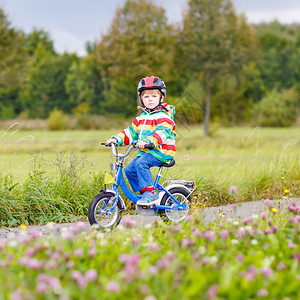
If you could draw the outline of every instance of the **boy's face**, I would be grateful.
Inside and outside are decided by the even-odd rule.
[[[141,97],[142,100],[146,108],[151,109],[156,108],[154,107],[158,106],[160,99],[161,96],[163,102],[164,97],[159,90],[154,89],[152,90],[146,90],[142,92]]]

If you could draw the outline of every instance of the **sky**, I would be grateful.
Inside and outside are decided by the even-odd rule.
[[[22,30],[26,33],[32,32],[33,28],[42,29],[48,32],[56,50],[60,53],[67,52],[75,52],[81,56],[86,54],[85,48],[86,42],[91,41],[100,40],[102,34],[106,33],[115,14],[116,9],[118,6],[122,7],[126,0],[0,0],[0,7],[3,8],[12,26]],[[237,12],[244,13],[249,23],[269,22],[276,19],[282,23],[300,22],[300,0],[232,0]],[[187,0],[155,0],[156,5],[162,6],[166,11],[166,15],[171,23],[181,22],[183,12],[187,7]]]

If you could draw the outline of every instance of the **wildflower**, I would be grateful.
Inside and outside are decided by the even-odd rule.
[[[264,297],[268,296],[268,291],[265,289],[259,289],[257,292],[257,296],[260,297]]]
[[[228,212],[231,212],[232,210],[233,209],[228,209]]]
[[[260,215],[261,218],[265,220],[267,217],[267,213],[266,212],[262,212]]]
[[[229,232],[225,230],[221,230],[220,233],[221,238],[225,239],[229,236]]]
[[[272,231],[275,232],[279,231],[278,230],[278,227],[275,225],[272,226]]]
[[[282,180],[286,179],[284,178],[286,177],[281,177]]]
[[[288,244],[288,248],[292,249],[296,247],[296,246],[293,242],[289,242]]]
[[[161,258],[163,259],[158,260],[156,264],[157,267],[161,269],[165,269],[164,270],[168,269],[170,265],[170,261],[166,258]]]
[[[252,239],[251,242],[252,245],[257,245],[258,243],[259,242],[255,239]]]
[[[267,278],[271,278],[273,275],[273,270],[270,268],[262,268],[260,271],[262,275],[263,275]]]
[[[73,261],[68,261],[67,264],[67,266],[69,269],[73,269],[75,265],[75,262]]]
[[[33,248],[27,248],[26,252],[26,256],[33,256],[35,253],[35,249]]]
[[[284,189],[284,193],[287,194],[290,192],[288,189]]]
[[[269,207],[271,207],[272,204],[270,200],[268,199],[267,199],[263,202]]]
[[[240,253],[239,253],[236,258],[238,258],[236,259],[240,262],[243,262],[244,260],[244,255]]]
[[[79,258],[83,256],[84,253],[82,249],[80,248],[79,248],[74,251],[74,255]]]
[[[27,229],[27,226],[25,224],[21,224],[20,227],[22,229]]]
[[[87,283],[85,279],[82,275],[80,271],[75,270],[75,271],[72,272],[72,277],[73,279],[77,284],[80,288],[85,288]]]
[[[216,297],[218,289],[218,285],[214,284],[210,286],[207,292],[207,295],[208,299],[212,299]]]
[[[209,230],[205,230],[205,232],[204,230],[202,236],[208,240],[208,241],[212,241],[214,240],[216,235],[215,234],[213,231]]]
[[[133,216],[124,216],[123,219],[123,223],[124,227],[129,228],[133,228],[138,226],[138,224],[134,218]]]
[[[273,232],[272,231],[269,227],[268,229],[265,230],[265,234],[267,235]]]
[[[242,227],[240,227],[236,233],[235,238],[240,238],[245,236],[245,229]]]
[[[238,240],[234,239],[232,239],[231,242],[233,244],[238,244],[240,242]]]
[[[97,271],[93,269],[88,269],[90,270],[87,270],[84,277],[85,277],[87,281],[95,281],[97,279],[98,275]]]
[[[278,200],[277,203],[280,203],[280,200]]]
[[[231,186],[229,189],[229,193],[234,195],[235,194],[237,193],[237,187],[235,186]]]
[[[22,296],[20,291],[19,290],[15,290],[14,292],[10,294],[11,299],[14,300],[22,300]]]
[[[159,248],[159,247],[158,243],[154,242],[151,242],[149,245],[149,249],[154,252],[156,252]]]
[[[181,243],[182,247],[187,247],[195,245],[195,242],[192,240],[188,238],[184,238]]]
[[[275,214],[278,210],[276,208],[272,208],[271,211]]]
[[[192,221],[192,219],[193,219],[191,215],[187,215],[186,217],[186,221]]]
[[[120,290],[120,285],[118,283],[114,281],[111,281],[107,283],[106,286],[106,290],[111,292],[118,293]]]
[[[220,217],[224,217],[224,215],[220,213],[219,215]]]
[[[285,270],[286,266],[284,262],[279,262],[277,265],[277,270],[281,271]]]
[[[33,239],[38,238],[40,236],[40,232],[37,230],[35,229],[31,231],[30,234]]]
[[[252,217],[248,216],[249,217],[245,217],[242,222],[244,225],[245,225],[252,222]]]
[[[209,263],[210,263],[210,258],[206,256],[205,256],[202,261],[203,265],[205,265]]]

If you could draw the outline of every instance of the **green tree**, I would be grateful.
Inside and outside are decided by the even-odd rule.
[[[107,34],[103,36],[97,48],[99,63],[101,67],[102,74],[104,78],[110,78],[112,81],[110,92],[107,93],[108,106],[112,105],[112,100],[116,94],[124,94],[125,97],[130,97],[132,105],[128,109],[127,113],[132,111],[136,105],[136,101],[131,100],[136,98],[136,89],[139,79],[146,76],[156,75],[161,77],[166,81],[171,80],[171,71],[174,66],[173,59],[175,36],[173,27],[168,24],[164,9],[155,5],[152,1],[146,0],[127,0],[123,8],[118,8],[109,30]]]
[[[42,44],[45,49],[50,53],[55,54],[54,45],[53,47],[53,42],[50,38],[49,33],[41,29],[42,30],[37,30],[35,27],[32,32],[26,35],[25,36],[25,46],[29,54],[32,56],[35,54],[36,49],[37,49],[39,44]]]
[[[66,80],[65,85],[69,98],[70,106],[78,112],[87,113],[99,113],[103,112],[103,102],[105,101],[104,92],[104,80],[102,79],[100,65],[98,64],[95,52],[95,46],[87,45],[88,54],[86,57],[74,61],[69,70]]]
[[[28,73],[28,78],[27,85],[20,96],[22,102],[30,117],[37,117],[46,118],[53,109],[57,107],[64,112],[69,113],[71,108],[65,88],[64,83],[67,76],[68,70],[74,59],[72,55],[65,54],[61,55],[54,55],[46,50],[41,43],[39,43],[31,66]]]
[[[199,82],[204,84],[205,90],[205,121],[204,136],[209,135],[209,126],[212,86],[220,77],[230,73],[236,75],[241,71],[243,66],[251,60],[253,47],[255,46],[255,39],[251,29],[247,24],[243,16],[238,17],[230,0],[190,0],[188,3],[188,9],[184,17],[184,21],[181,39],[184,56],[186,60],[185,67],[195,75]]]
[[[20,112],[21,108],[17,100],[20,87],[22,84],[24,77],[25,67],[27,64],[27,56],[24,47],[24,39],[22,33],[12,27],[3,9],[0,8],[0,118],[11,118]]]

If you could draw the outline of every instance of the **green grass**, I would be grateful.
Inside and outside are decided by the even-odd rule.
[[[89,200],[101,189],[103,171],[109,169],[109,162],[113,161],[110,149],[99,145],[118,130],[84,131],[19,131],[15,132],[11,129],[0,133],[0,165],[2,173],[0,192],[2,196],[2,224],[18,224],[22,222],[39,222],[67,218],[85,216]],[[176,179],[195,180],[198,186],[194,197],[195,203],[212,206],[236,202],[248,201],[269,198],[279,198],[283,196],[300,197],[300,141],[299,128],[233,128],[221,129],[216,137],[204,138],[202,127],[179,128],[177,130],[177,143],[176,164],[173,168],[164,170],[164,176]],[[29,209],[20,209],[35,200],[41,203],[39,208],[29,217]],[[76,157],[77,171],[64,178],[61,173],[62,169],[65,173],[70,171],[70,159]],[[36,185],[27,185],[27,181],[32,181],[32,175],[39,178]],[[231,195],[228,188],[233,185],[237,187],[237,194]],[[46,215],[42,206],[49,207],[50,202],[52,206]],[[56,216],[61,207],[64,215]],[[84,166],[80,166],[80,158],[84,161]],[[69,210],[65,209],[67,199]],[[12,206],[12,201],[19,204]],[[18,217],[13,217],[19,210]],[[42,187],[43,191],[35,192]],[[289,190],[288,194],[283,192]]]

